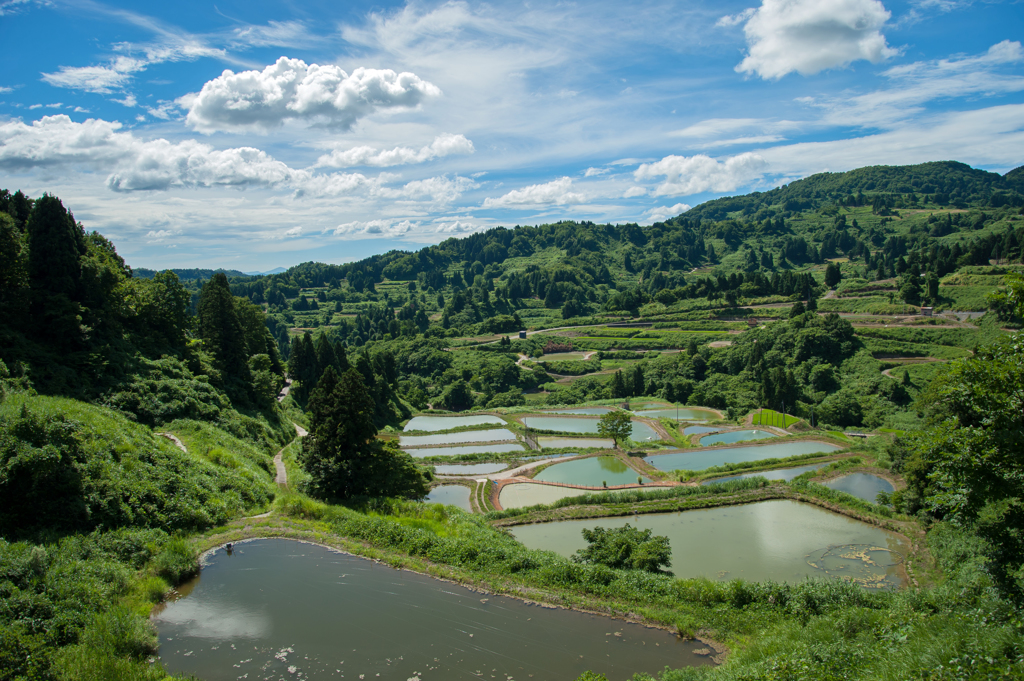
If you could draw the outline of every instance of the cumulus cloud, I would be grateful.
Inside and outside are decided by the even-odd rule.
[[[158,243],[175,236],[180,236],[183,232],[180,230],[166,230],[162,229],[160,230],[150,230],[146,235],[147,240],[153,243]]]
[[[658,222],[675,217],[691,209],[690,205],[683,203],[678,203],[670,207],[662,206],[656,207],[646,212],[645,217],[652,222]]]
[[[647,189],[643,187],[633,186],[626,190],[623,194],[623,198],[632,198],[640,196],[645,196],[647,193]]]
[[[472,142],[462,135],[446,134],[436,137],[432,143],[417,150],[406,147],[399,147],[389,150],[380,150],[367,146],[360,146],[345,150],[334,150],[329,154],[321,156],[315,165],[317,167],[336,167],[340,168],[360,166],[386,167],[406,164],[421,163],[437,158],[455,154],[471,154],[476,152]]]
[[[761,176],[767,168],[767,164],[761,156],[748,152],[726,159],[723,163],[702,154],[689,157],[670,155],[657,162],[643,164],[633,173],[636,180],[650,180],[658,178],[665,178],[663,182],[656,187],[653,193],[657,196],[686,196],[708,191],[719,192],[733,191],[740,186]]]
[[[333,232],[335,236],[345,236],[357,234],[362,234],[376,236],[399,236],[404,235],[420,227],[420,223],[407,220],[394,220],[376,219],[368,221],[355,221],[338,225]]]
[[[828,69],[845,66],[855,61],[864,60],[877,63],[897,54],[898,50],[889,47],[881,30],[892,14],[878,0],[763,0],[761,7],[730,18],[723,18],[719,24],[744,23],[744,31],[748,46],[748,54],[736,68],[737,72],[758,75],[764,79],[778,79],[794,71],[806,76]]]
[[[585,194],[572,191],[572,180],[568,177],[563,177],[547,183],[532,185],[516,190],[511,191],[501,197],[484,199],[483,208],[520,207],[546,205],[566,205],[583,203],[586,199]]]
[[[590,177],[602,175],[610,172],[610,168],[606,168],[588,167],[584,174],[585,177]]]
[[[245,71],[236,74],[229,70],[204,85],[200,92],[187,95],[178,100],[189,111],[186,120],[196,130],[206,133],[222,131],[247,131],[266,132],[292,119],[347,130],[358,120],[379,110],[413,107],[442,93],[439,88],[409,72],[398,73],[387,69],[356,68],[350,75],[338,66],[309,64],[301,60],[283,57],[262,71]]]
[[[413,181],[399,187],[386,186],[398,177],[385,172],[373,178],[360,173],[315,173],[307,169],[295,169],[254,147],[219,149],[192,139],[174,143],[164,139],[141,140],[129,132],[121,132],[121,123],[92,119],[78,124],[65,115],[46,116],[30,125],[17,120],[0,123],[0,169],[18,171],[40,168],[65,167],[109,173],[106,182],[108,188],[119,192],[168,190],[173,188],[230,187],[264,187],[290,190],[296,194],[322,197],[356,194],[414,201],[451,202],[475,184],[471,179],[442,177]]]

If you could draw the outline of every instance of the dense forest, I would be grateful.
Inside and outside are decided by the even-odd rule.
[[[197,549],[206,533],[266,509],[400,555],[451,567],[453,577],[486,584],[496,575],[520,587],[643,609],[682,632],[705,628],[739,646],[722,668],[667,671],[661,679],[1009,678],[1021,673],[1024,657],[1020,605],[1024,600],[1024,491],[1021,486],[1024,374],[1020,329],[1024,312],[1024,167],[1000,176],[951,161],[816,175],[770,191],[709,201],[673,219],[647,226],[568,221],[485,231],[411,252],[393,251],[342,265],[304,263],[279,274],[251,276],[232,270],[132,270],[107,238],[80,223],[58,197],[0,189],[0,679],[162,679],[144,613],[198,569]],[[761,407],[789,414],[826,435],[867,429],[877,436],[862,450],[906,483],[897,492],[859,511],[914,524],[931,556],[927,586],[873,595],[832,581],[787,585],[678,579],[620,564],[576,564],[526,549],[488,523],[502,520],[381,498],[421,499],[432,478],[389,437],[416,412],[527,408],[641,398],[716,408],[735,425]],[[274,453],[285,453],[299,480],[292,490],[275,485]],[[708,495],[757,492],[757,481],[709,490]],[[798,477],[786,493],[823,494]]]

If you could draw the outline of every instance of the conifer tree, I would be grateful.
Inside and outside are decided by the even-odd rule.
[[[213,357],[214,367],[221,372],[226,390],[233,399],[240,399],[245,403],[249,398],[251,378],[248,363],[249,352],[245,340],[244,331],[235,311],[234,301],[226,276],[218,271],[202,288],[199,304],[199,330],[205,348]]]

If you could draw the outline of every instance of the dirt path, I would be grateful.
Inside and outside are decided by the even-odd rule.
[[[180,439],[176,436],[170,433],[163,432],[159,432],[154,434],[163,437],[171,441],[182,451],[188,454],[188,451],[186,447]]]
[[[282,458],[284,447],[274,457],[274,461],[276,472],[275,482],[279,485],[287,487],[288,481],[287,471]],[[293,422],[296,432],[298,438],[306,437],[308,433],[305,429]]]
[[[286,377],[285,384],[281,390],[277,398],[279,402],[283,401],[288,394],[289,394],[292,383],[292,379]]]

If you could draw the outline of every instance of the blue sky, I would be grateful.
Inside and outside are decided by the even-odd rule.
[[[396,248],[411,249],[486,228],[569,219],[650,224],[717,196],[767,189],[816,172],[951,159],[1002,173],[1024,163],[1024,8],[1020,2],[949,0],[775,0],[728,2],[435,3],[237,2],[118,3],[89,0],[0,0],[0,170],[5,188],[59,195],[85,226],[109,236],[130,265],[142,267],[221,267],[260,271],[306,261],[343,262]]]

